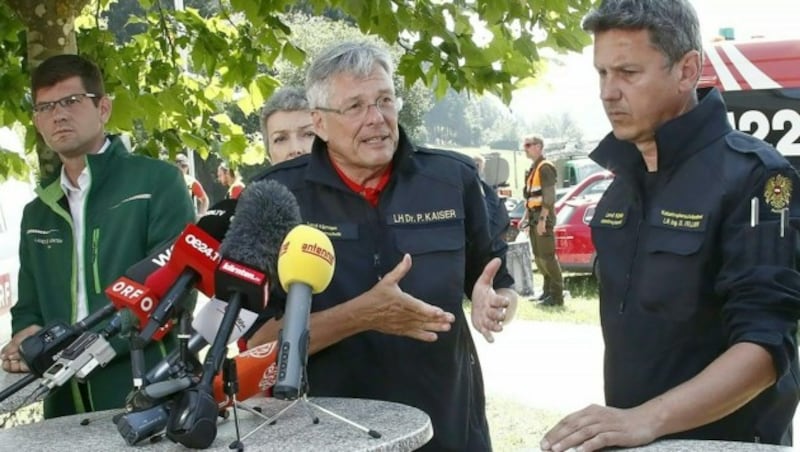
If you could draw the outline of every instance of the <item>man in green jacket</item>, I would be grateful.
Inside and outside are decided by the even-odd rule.
[[[27,367],[19,355],[19,342],[57,319],[73,323],[109,303],[104,294],[104,289],[135,263],[143,259],[156,248],[177,236],[195,216],[179,170],[169,163],[131,154],[119,137],[105,134],[104,127],[111,114],[111,100],[105,93],[100,71],[95,64],[77,55],[60,55],[48,59],[35,69],[32,78],[34,123],[45,142],[60,158],[62,165],[52,180],[44,181],[37,189],[38,197],[25,207],[21,227],[19,284],[19,300],[11,310],[13,339],[0,352],[3,369],[9,372],[27,372]],[[45,418],[122,407],[132,384],[130,360],[125,341],[118,339],[111,342],[118,352],[116,358],[104,368],[95,370],[83,384],[72,380],[49,395],[44,402]],[[163,344],[154,342],[146,351],[147,365],[153,365],[167,353]]]

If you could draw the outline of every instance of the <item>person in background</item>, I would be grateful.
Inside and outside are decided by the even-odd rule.
[[[282,87],[273,93],[262,108],[260,121],[263,140],[272,164],[277,164],[310,152],[315,135],[310,111],[304,90],[296,87]]]
[[[716,89],[697,90],[703,59],[699,21],[689,0],[605,0],[585,17],[582,28],[594,34],[594,65],[600,79],[600,96],[612,129],[589,157],[617,175],[597,205],[591,224],[600,270],[600,314],[605,347],[604,376],[606,406],[593,405],[568,415],[543,437],[542,450],[561,452],[573,448],[588,452],[614,446],[640,446],[661,437],[792,445],[792,420],[800,397],[796,333],[800,314],[800,274],[796,269],[800,212],[800,179],[796,171],[770,144],[731,128],[723,99]]]
[[[108,305],[104,290],[130,267],[175,238],[195,216],[180,172],[169,163],[129,153],[119,136],[107,135],[103,129],[111,114],[112,102],[105,92],[101,74],[95,64],[78,55],[57,55],[42,62],[32,73],[33,121],[46,144],[60,157],[61,165],[52,180],[44,180],[37,190],[37,197],[25,207],[21,224],[19,287],[19,300],[11,309],[13,338],[0,352],[3,369],[8,372],[27,372],[28,368],[19,353],[19,344],[26,338],[56,321],[73,323]],[[110,341],[118,354],[106,367],[95,369],[85,382],[70,381],[50,393],[44,401],[44,418],[123,407],[126,395],[132,387],[130,358],[127,353],[127,341],[117,338]],[[163,343],[154,343],[146,349],[146,366],[154,365],[165,356]]]
[[[493,240],[499,240],[498,244],[502,241],[501,250],[504,256],[508,248],[505,242],[505,238],[508,233],[508,229],[510,225],[510,219],[504,202],[498,195],[496,189],[486,182],[484,178],[485,158],[479,154],[472,157],[480,179],[490,225],[490,234]]]
[[[513,316],[517,295],[511,288],[513,282],[492,242],[480,181],[473,163],[464,155],[414,146],[397,123],[401,103],[394,91],[392,59],[386,50],[365,42],[344,42],[326,49],[311,63],[306,84],[316,137],[311,153],[270,168],[261,178],[283,183],[296,195],[304,221],[331,236],[337,260],[331,285],[313,298],[308,369],[310,395],[365,398],[392,401],[418,407],[431,416],[435,436],[422,450],[451,451],[491,451],[480,365],[462,305],[465,293],[472,299],[471,323],[489,342]],[[276,340],[282,322],[273,317],[251,337],[250,346]],[[267,309],[280,318],[283,294],[273,290]]]
[[[473,155],[473,161],[475,165],[479,176],[483,181],[484,179],[485,158],[481,155],[477,153],[474,157]]]
[[[209,206],[209,199],[202,185],[199,181],[189,174],[190,170],[189,159],[185,154],[179,153],[176,157],[176,165],[181,171],[183,175],[185,183],[198,216],[202,216],[207,210]]]
[[[556,217],[554,208],[555,200],[555,188],[557,181],[557,173],[555,167],[544,155],[544,141],[539,135],[531,135],[524,138],[523,145],[527,157],[533,162],[527,173],[523,196],[526,203],[526,211],[520,223],[520,230],[528,229],[535,262],[538,270],[544,277],[543,292],[539,299],[539,304],[545,306],[560,306],[564,305],[563,292],[563,280],[560,266],[555,251],[555,242],[554,229]]]
[[[217,172],[218,181],[227,189],[225,199],[238,199],[245,186],[244,182],[241,179],[236,170],[230,167],[226,162],[222,162],[219,166]]]

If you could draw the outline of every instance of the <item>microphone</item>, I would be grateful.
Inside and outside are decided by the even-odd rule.
[[[69,325],[61,321],[54,322],[25,339],[20,344],[20,355],[27,364],[33,375],[40,376],[53,364],[55,355],[77,339],[82,333],[98,324],[116,312],[115,306],[109,304],[91,314],[75,324]]]
[[[212,383],[226,355],[227,343],[241,308],[258,312],[266,306],[269,282],[276,280],[277,254],[285,234],[300,221],[299,207],[294,197],[286,187],[274,181],[259,181],[249,185],[240,197],[230,228],[219,249],[223,257],[215,273],[216,283],[216,296],[228,302],[218,332],[203,364],[203,373],[197,386],[185,391],[171,413],[167,428],[167,437],[190,448],[208,448],[216,436],[216,418],[218,407],[213,395]]]
[[[273,392],[275,398],[286,400],[293,400],[301,396],[306,388],[304,377],[308,356],[309,334],[309,323],[312,295],[323,292],[331,282],[335,268],[335,258],[332,244],[327,235],[315,228],[305,225],[298,225],[287,235],[281,247],[278,263],[278,273],[282,288],[287,292],[287,296],[283,326],[279,335],[278,376]]]
[[[116,356],[116,352],[110,344],[107,339],[117,334],[129,332],[133,328],[135,321],[134,315],[129,310],[123,310],[113,317],[106,327],[99,332],[85,332],[76,340],[56,355],[55,363],[43,373],[40,385],[40,390],[46,387],[48,391],[55,387],[60,386],[74,376],[81,382],[98,366],[105,366]]]
[[[236,394],[236,400],[241,401],[265,392],[275,384],[276,378],[277,342],[273,341],[250,349],[238,355],[234,359],[237,371],[238,387]],[[217,374],[213,382],[213,394],[219,408],[223,409],[232,405],[234,401],[224,392],[224,382],[222,376]]]
[[[140,334],[140,338],[145,341],[153,339],[156,330],[165,326],[171,320],[176,310],[181,308],[195,286],[205,294],[210,295],[214,293],[213,280],[214,270],[220,258],[218,247],[219,242],[196,225],[190,224],[184,230],[174,244],[171,256],[166,266],[154,272],[145,282],[145,286],[149,287],[157,294],[164,293],[163,297],[157,307],[150,312],[150,316]]]
[[[137,319],[140,328],[148,323],[151,311],[160,303],[153,290],[145,285],[123,275],[105,289],[106,296],[117,309],[121,310],[125,309],[130,311]],[[161,340],[166,333],[171,329],[173,323],[169,322],[156,330],[152,337],[156,340]]]
[[[215,204],[202,216],[198,220],[197,225],[213,237],[219,242],[223,239],[228,228],[238,200],[226,199]],[[130,267],[126,273],[130,278],[138,282],[143,282],[157,270],[167,265],[171,257],[174,241],[170,241],[157,249],[144,259]],[[165,289],[159,293],[162,295],[167,291]]]
[[[165,327],[168,331],[170,322],[175,310],[181,308],[184,301],[195,286],[208,297],[214,295],[214,270],[219,260],[218,243],[226,234],[237,203],[236,201],[226,200],[217,204],[198,220],[197,224],[189,224],[175,241],[164,266],[159,268],[153,268],[161,261],[161,257],[144,260],[136,270],[140,273],[153,269],[143,284],[161,301],[147,310],[140,306],[141,310],[145,311],[147,318],[142,323],[140,338],[146,342],[153,339],[159,340],[164,334],[158,330]]]

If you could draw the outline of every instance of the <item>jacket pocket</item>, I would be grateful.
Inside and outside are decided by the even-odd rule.
[[[714,281],[704,271],[707,259],[701,251],[706,235],[704,231],[698,230],[691,231],[657,227],[649,228],[645,244],[646,256],[642,259],[640,292],[639,296],[644,309],[677,321],[684,320],[692,316],[697,311],[699,300],[703,299],[705,293],[710,295]]]
[[[464,233],[463,226],[459,225],[419,229],[415,228],[403,229],[398,228],[395,233],[397,246],[402,253],[408,253],[414,256],[434,253],[455,251],[463,249],[465,245]]]
[[[465,238],[464,227],[460,224],[419,228],[394,228],[395,246],[401,254],[409,253],[412,257],[412,268],[400,282],[401,289],[428,303],[441,306],[449,305],[452,311],[456,306],[460,308],[464,293],[465,263]]]

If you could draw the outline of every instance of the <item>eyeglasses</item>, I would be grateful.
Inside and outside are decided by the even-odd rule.
[[[83,98],[97,98],[98,96],[93,93],[76,93],[51,102],[45,102],[39,103],[33,106],[33,112],[38,115],[51,113],[55,110],[56,104],[67,110],[71,110],[73,107],[82,102]]]
[[[401,110],[403,105],[402,98],[398,98],[393,96],[382,96],[373,103],[368,103],[361,101],[356,101],[342,109],[337,109],[325,107],[316,107],[316,110],[335,113],[351,119],[361,118],[365,116],[370,107],[374,106],[382,115],[393,117]]]

